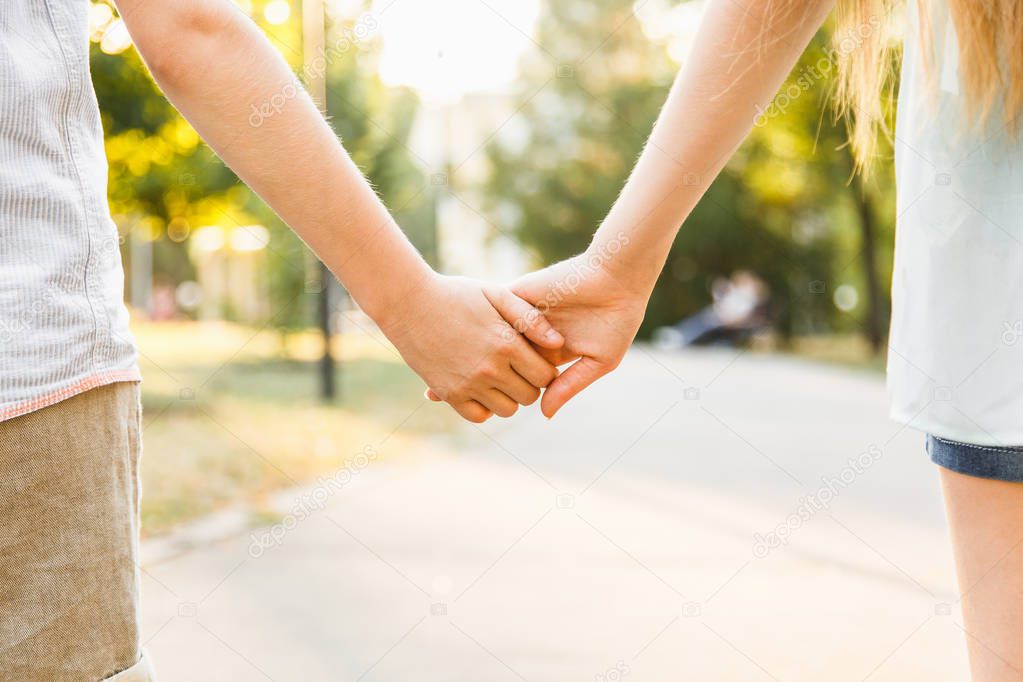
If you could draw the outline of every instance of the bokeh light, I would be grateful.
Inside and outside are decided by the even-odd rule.
[[[291,8],[290,3],[286,0],[273,0],[264,7],[263,13],[265,20],[272,25],[279,25],[284,23],[291,17]]]

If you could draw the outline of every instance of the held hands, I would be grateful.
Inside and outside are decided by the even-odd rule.
[[[541,403],[541,411],[550,419],[573,397],[618,366],[635,337],[644,316],[648,292],[629,286],[601,264],[603,259],[586,253],[527,275],[512,283],[511,290],[544,313],[547,321],[564,336],[564,345],[557,348],[544,347],[537,350],[554,365],[575,361],[546,388]]]
[[[540,396],[540,388],[547,386],[558,375],[555,367],[537,351],[555,352],[565,341],[532,306],[503,287],[482,285],[469,279],[432,274],[380,323],[382,329],[411,368],[421,376],[433,392],[433,399],[446,401],[465,419],[479,424],[494,414],[504,417],[513,416],[519,405],[531,405]],[[528,319],[533,322],[521,334],[504,319]]]
[[[623,275],[603,267],[601,258],[586,253],[525,276],[510,284],[511,293],[491,301],[504,320],[532,341],[539,354],[554,366],[574,362],[561,375],[553,375],[540,403],[543,414],[550,419],[573,397],[618,366],[635,336],[643,319],[649,292],[644,285],[632,286]],[[552,327],[561,333],[563,343],[549,342],[544,335]],[[432,386],[426,395],[433,400],[440,400],[443,394]]]

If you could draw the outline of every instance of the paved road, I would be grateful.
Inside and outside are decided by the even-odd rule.
[[[922,453],[922,435],[887,422],[883,381],[872,374],[726,350],[665,354],[638,346],[619,370],[549,423],[536,413],[463,431],[452,440],[396,452],[399,439],[372,445],[384,457],[365,468],[354,462],[338,481],[305,491],[328,500],[321,511],[297,511],[294,492],[279,501],[290,525],[276,543],[255,552],[249,535],[239,535],[145,566],[144,633],[165,682],[200,680],[488,682],[644,681],[965,680],[966,662],[936,474]]]

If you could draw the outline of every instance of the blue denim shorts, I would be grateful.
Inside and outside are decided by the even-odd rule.
[[[975,445],[946,439],[928,434],[926,444],[926,449],[931,459],[937,464],[958,473],[978,477],[1013,482],[1023,482],[1023,447],[999,447]]]

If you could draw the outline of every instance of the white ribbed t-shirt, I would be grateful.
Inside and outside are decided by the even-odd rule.
[[[933,68],[926,70],[915,1],[905,3],[909,7],[896,130],[897,231],[893,283],[893,311],[888,362],[888,383],[894,419],[943,438],[984,445],[1023,446],[1023,141],[1006,133],[998,110],[989,129],[972,133],[963,123],[963,99],[958,70],[958,48],[945,1],[926,2],[933,39]]]
[[[104,152],[102,127],[89,72],[88,9],[87,0],[0,0],[0,421],[18,416],[103,384],[140,379],[123,299],[123,277],[117,231],[110,217],[106,197],[107,165]]]

